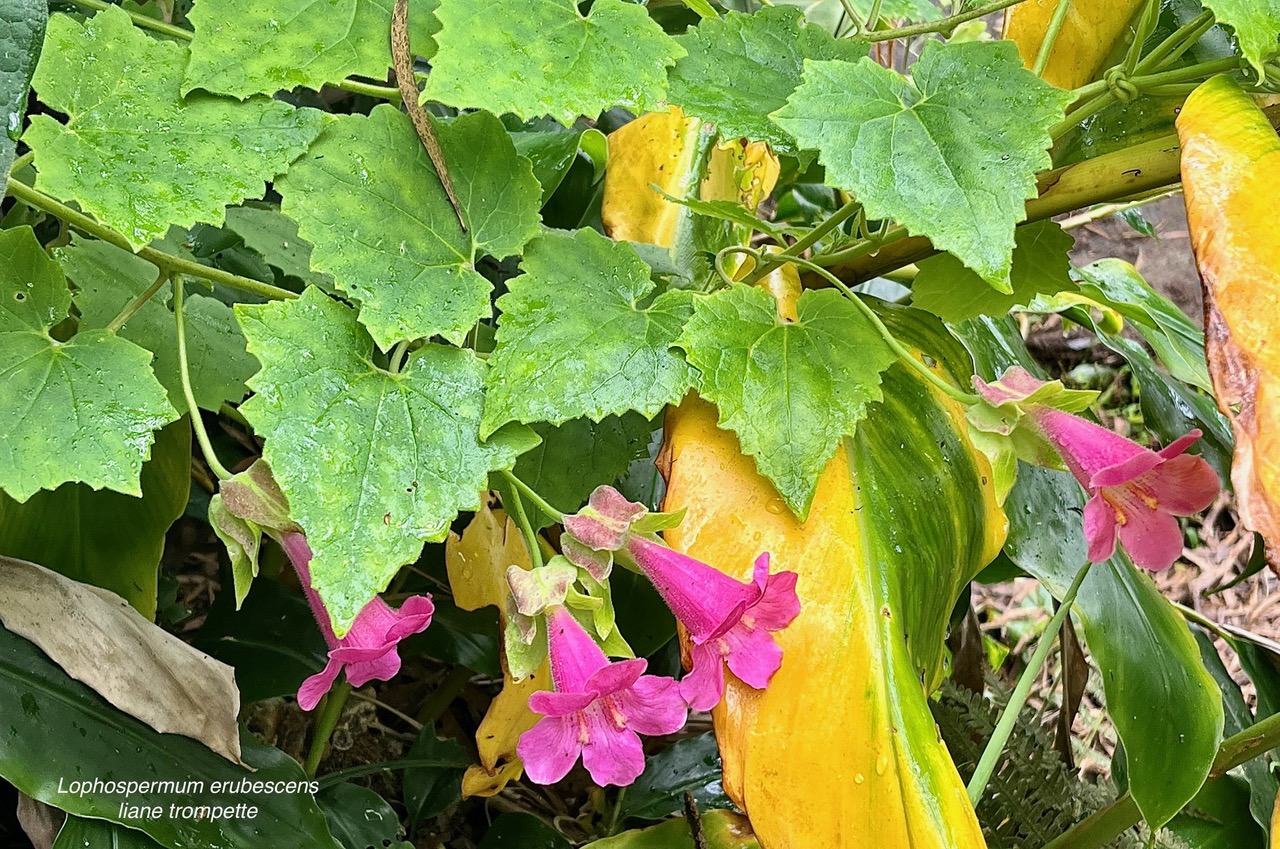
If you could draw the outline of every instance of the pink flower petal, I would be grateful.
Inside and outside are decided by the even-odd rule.
[[[801,604],[796,591],[798,574],[789,570],[769,576],[764,592],[760,600],[745,613],[753,619],[758,627],[771,631],[781,630],[790,624],[800,613]]]
[[[645,671],[648,665],[646,660],[637,658],[618,662],[614,662],[592,674],[588,680],[586,689],[597,693],[603,696],[608,696],[630,687],[638,680]]]
[[[975,376],[973,382],[978,394],[990,403],[996,405],[1011,401],[1015,402],[1027,398],[1046,383],[1037,379],[1019,365],[1006,370],[1002,376],[995,383],[988,383]]]
[[[739,605],[744,609],[758,599],[760,591],[754,583],[743,583],[696,559],[654,541],[634,536],[627,544],[627,550],[661,595],[676,617],[689,631],[694,638],[706,639],[731,618],[732,613]]]
[[[1167,512],[1151,508],[1136,499],[1127,501],[1121,506],[1125,513],[1125,521],[1118,529],[1120,541],[1136,565],[1152,571],[1167,569],[1179,558],[1183,548],[1182,532],[1175,517]]]
[[[1133,481],[1131,485],[1151,494],[1158,501],[1159,508],[1175,515],[1187,516],[1196,514],[1210,506],[1217,497],[1221,489],[1221,484],[1216,474],[1203,457],[1196,455],[1184,454],[1168,460],[1157,468]]]
[[[617,695],[618,704],[627,718],[628,727],[643,735],[659,735],[672,734],[681,729],[687,720],[688,709],[677,682],[669,678],[657,676],[643,676],[629,689]]]
[[[644,753],[640,739],[636,732],[628,728],[618,729],[604,716],[603,711],[592,709],[587,712],[588,738],[582,749],[583,763],[595,783],[600,786],[629,786],[644,772]]]
[[[1135,455],[1126,460],[1100,470],[1092,475],[1087,485],[1090,489],[1122,485],[1155,469],[1164,462],[1158,453],[1144,449],[1144,453]]]
[[[758,628],[750,630],[744,626],[730,631],[724,638],[730,647],[726,660],[731,671],[743,682],[756,689],[764,689],[782,664],[783,652],[770,632]]]
[[[598,698],[598,694],[594,692],[576,693],[562,693],[546,691],[535,692],[530,698],[528,705],[533,712],[547,716],[559,717],[570,716],[583,710]]]
[[[548,615],[548,634],[551,669],[556,690],[563,692],[585,692],[592,675],[609,666],[609,660],[592,638],[565,607],[556,607]]]
[[[581,751],[579,722],[574,718],[553,716],[543,718],[521,736],[517,746],[517,753],[523,762],[526,773],[531,780],[539,784],[553,784],[564,778],[572,768]]]
[[[1099,473],[1130,462],[1150,464],[1147,469],[1159,462],[1159,456],[1112,431],[1077,416],[1047,407],[1035,407],[1030,413],[1042,432],[1058,450],[1063,460],[1081,484],[1087,488],[1095,488],[1094,477]],[[1131,474],[1140,474],[1143,469],[1138,469]]]
[[[312,711],[332,687],[342,669],[342,665],[331,658],[322,671],[306,679],[298,690],[297,697],[299,707],[305,711]]]
[[[682,697],[694,711],[707,711],[714,707],[722,698],[725,690],[724,661],[717,647],[710,645],[695,645],[691,650],[692,668],[680,682],[680,692]]]
[[[1204,434],[1198,429],[1194,429],[1176,440],[1168,446],[1158,452],[1161,457],[1165,459],[1171,459],[1181,455]]]
[[[353,687],[360,687],[373,680],[388,681],[395,677],[399,672],[401,667],[401,659],[394,644],[390,649],[376,658],[347,664],[345,669],[346,677]],[[341,650],[336,650],[330,653],[330,657],[335,659],[336,652]]]
[[[1087,502],[1084,512],[1084,531],[1088,546],[1088,560],[1093,563],[1100,563],[1109,559],[1115,553],[1117,520],[1115,509],[1098,493]]]

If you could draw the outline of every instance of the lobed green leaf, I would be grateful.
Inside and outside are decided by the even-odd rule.
[[[264,367],[249,383],[256,394],[242,405],[242,412],[265,441],[264,454],[312,548],[311,575],[339,633],[344,633],[362,607],[384,588],[400,567],[417,559],[425,541],[443,539],[458,511],[477,509],[490,471],[511,468],[517,456],[535,445],[536,437],[524,427],[508,427],[482,442],[479,433],[485,365],[473,352],[429,343],[410,354],[400,373],[387,372],[371,360],[372,341],[351,310],[311,287],[296,301],[236,307],[236,313],[252,352]]]

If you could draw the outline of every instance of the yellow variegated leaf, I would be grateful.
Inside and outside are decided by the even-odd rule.
[[[1064,23],[1051,52],[1042,77],[1052,85],[1068,90],[1077,88],[1096,78],[1135,14],[1143,5],[1144,0],[1026,0],[1008,9],[1005,21],[1004,37],[1015,42],[1026,67],[1033,68],[1050,24],[1059,3],[1070,3]]]
[[[605,180],[602,217],[606,231],[613,239],[667,246],[678,264],[690,264],[696,255],[746,241],[751,235],[723,222],[699,219],[689,208],[665,199],[662,193],[679,198],[738,202],[752,211],[772,192],[779,175],[779,162],[764,143],[718,142],[713,128],[673,107],[670,112],[646,114],[615,131],[609,138],[610,161]]]
[[[584,849],[761,849],[761,845],[756,839],[747,820],[739,815],[729,811],[714,810],[701,815],[704,844],[695,847],[689,824],[683,819],[670,820],[644,829],[633,830],[588,844]]]
[[[528,709],[529,696],[538,691],[551,689],[549,666],[545,663],[531,676],[520,682],[514,682],[506,671],[504,662],[504,688],[492,702],[475,735],[480,763],[469,767],[464,775],[462,786],[464,797],[491,797],[501,791],[507,783],[520,777],[523,767],[516,750],[520,736],[535,724],[540,717]]]
[[[485,503],[460,535],[451,532],[446,542],[445,562],[455,605],[464,610],[475,610],[491,605],[502,609],[508,592],[505,576],[508,566],[517,565],[526,570],[533,568],[522,537],[512,520],[503,511]]]
[[[671,545],[742,579],[760,551],[772,552],[774,567],[798,572],[802,615],[777,637],[785,653],[784,664],[766,691],[755,691],[733,678],[714,719],[723,759],[725,790],[748,815],[762,844],[770,849],[862,849],[871,845],[909,849],[972,849],[986,845],[963,785],[934,725],[926,699],[941,677],[943,641],[950,611],[961,588],[1000,550],[1007,523],[995,500],[988,461],[968,442],[962,407],[929,389],[914,373],[895,365],[885,375],[885,402],[875,407],[825,469],[807,522],[797,522],[730,433],[716,427],[716,410],[693,395],[667,416],[665,465],[669,483],[665,509],[689,509],[682,526],[666,534]],[[941,330],[917,313],[887,314],[897,333],[958,370],[966,368],[958,352],[948,348]],[[799,285],[790,267],[767,282],[785,316]]]
[[[1201,85],[1187,100],[1177,121],[1182,146],[1181,165],[1190,233],[1204,287],[1206,311],[1206,350],[1218,403],[1232,423],[1236,438],[1232,476],[1242,523],[1266,538],[1271,566],[1280,570],[1280,345],[1280,243],[1276,240],[1275,225],[1280,209],[1275,187],[1280,175],[1280,139],[1265,113],[1228,76],[1218,76]]]
[[[512,564],[528,570],[532,567],[522,537],[512,521],[504,512],[485,503],[460,535],[451,534],[446,543],[446,565],[455,604],[464,610],[476,610],[490,605],[498,607],[505,620],[505,603],[508,593],[505,573]],[[520,736],[539,719],[528,707],[528,699],[535,691],[550,689],[550,671],[545,662],[533,675],[518,683],[512,680],[503,658],[504,687],[490,705],[477,731],[476,740],[480,763],[468,768],[463,779],[463,796],[491,797],[501,791],[509,781],[520,778],[523,766],[515,751]]]

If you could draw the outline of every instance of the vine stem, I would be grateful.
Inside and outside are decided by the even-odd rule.
[[[1178,58],[1216,24],[1214,12],[1206,10],[1185,25],[1177,29],[1138,62],[1135,69],[1138,74],[1162,69]]]
[[[524,507],[522,496],[519,490],[515,490],[511,493],[513,497],[511,507],[524,538],[533,568],[537,569],[543,566],[543,558],[540,544]]]
[[[1055,639],[1070,612],[1079,589],[1093,564],[1086,563],[1080,570],[1061,600],[1060,605],[1041,636],[1036,649],[1021,676],[985,748],[967,788],[971,802],[976,808],[994,772],[1023,707],[1026,703],[1037,678],[1054,645]]]
[[[1127,792],[1120,797],[1046,844],[1042,849],[1100,849],[1138,823],[1142,816],[1132,795]],[[1274,714],[1229,738],[1221,744],[1209,773],[1208,779],[1217,778],[1235,768],[1280,746],[1280,714]]]
[[[274,300],[296,298],[297,294],[285,289],[240,276],[171,255],[147,246],[135,252],[137,256],[175,275],[181,274],[220,283],[236,290]],[[60,219],[75,229],[134,254],[134,249],[124,236],[41,192],[10,177],[7,183],[7,194],[27,205]]]
[[[812,261],[797,257],[789,257],[788,261],[820,275],[838,289],[857,306],[871,322],[893,352],[909,367],[918,373],[922,378],[949,397],[964,405],[971,406],[979,401],[978,396],[965,392],[942,378],[930,369],[897,340],[870,306],[841,280],[825,268]],[[763,259],[759,253],[750,248],[733,246],[723,252],[748,254],[758,264]]]
[[[190,378],[185,331],[184,302],[184,281],[179,277],[174,280],[174,292],[173,303],[175,318],[181,382],[184,396],[187,403],[195,436],[207,465],[222,482],[228,480],[234,476],[219,460],[213,448],[202,418],[201,412],[195,400]]]
[[[757,263],[755,268],[742,282],[749,284],[755,283],[773,269],[800,255],[861,210],[861,204],[855,200],[851,200],[834,213],[814,227],[805,235],[779,253],[765,255],[763,262]]]
[[[15,174],[20,170],[30,164],[34,159],[34,151],[28,151],[28,152],[16,158],[12,163],[10,167],[10,174]]]
[[[552,506],[531,487],[511,472],[504,469],[501,473],[503,477],[544,512],[551,516],[559,523],[563,520],[566,514]]]
[[[1018,4],[1026,0],[993,0],[977,8],[937,21],[920,23],[895,29],[860,34],[872,43],[932,33],[947,33],[959,25]]]
[[[1033,73],[1042,77],[1065,22],[1072,0],[1059,0],[1049,24],[1032,69]]]
[[[351,685],[345,677],[326,695],[320,709],[316,722],[309,750],[304,765],[304,770],[308,778],[314,779],[327,746],[351,692]]]
[[[190,43],[196,35],[193,31],[137,13],[126,11],[134,26]],[[348,78],[332,84],[334,87],[354,93],[361,94],[390,101],[399,101],[401,97],[399,89],[395,87],[366,83]],[[73,4],[87,10],[99,12],[115,6],[102,0],[68,0]]]
[[[155,282],[126,306],[107,326],[107,330],[113,333],[118,332],[129,319],[144,305],[154,297],[171,278],[171,274],[168,269],[161,268]]]

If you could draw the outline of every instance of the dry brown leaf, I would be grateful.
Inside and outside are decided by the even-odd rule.
[[[242,765],[238,721],[240,698],[232,668],[198,651],[144,618],[117,594],[72,580],[36,564],[0,556],[0,620],[8,630],[32,642],[72,677],[93,689],[111,704],[162,733],[171,733],[193,738],[233,762]]]

